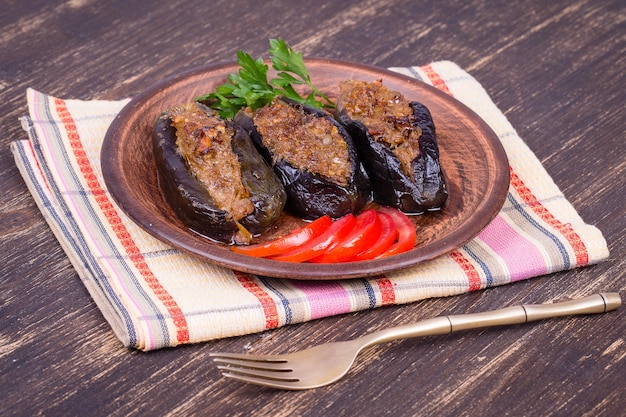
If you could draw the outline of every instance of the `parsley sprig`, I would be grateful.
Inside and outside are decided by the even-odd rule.
[[[318,108],[327,107],[334,108],[334,103],[323,93],[312,84],[310,75],[305,65],[301,52],[294,51],[282,38],[269,40],[270,46],[268,50],[273,69],[277,71],[276,76],[268,81],[268,72],[269,68],[262,58],[254,59],[247,53],[241,50],[237,51],[237,62],[240,67],[239,72],[228,75],[228,82],[217,87],[214,92],[198,97],[196,101],[205,102],[218,112],[223,118],[232,119],[241,108],[246,107],[257,109],[269,103],[277,96],[283,96],[296,102]],[[310,93],[304,97],[297,92],[295,86],[304,85],[310,89]]]

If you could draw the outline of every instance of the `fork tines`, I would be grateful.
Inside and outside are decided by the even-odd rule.
[[[279,388],[290,388],[284,384],[297,382],[300,380],[292,375],[293,369],[289,365],[287,359],[257,355],[239,354],[229,353],[210,353],[214,361],[219,364],[218,369],[222,371],[223,376],[244,382]]]

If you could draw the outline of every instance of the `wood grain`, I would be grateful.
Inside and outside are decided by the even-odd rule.
[[[626,350],[624,309],[599,317],[583,317],[392,343],[366,351],[347,378],[329,387],[298,393],[274,391],[230,382],[220,378],[207,353],[214,350],[282,352],[325,341],[345,339],[370,331],[446,313],[474,312],[520,303],[547,302],[603,291],[625,291],[626,174],[623,105],[626,100],[626,25],[622,0],[528,1],[417,2],[409,0],[325,1],[171,1],[158,6],[144,0],[70,0],[7,0],[0,15],[0,104],[3,129],[0,168],[3,197],[0,203],[0,320],[0,415],[79,415],[350,416],[354,415],[529,416],[618,416],[626,407],[623,391]],[[257,56],[267,49],[267,38],[280,36],[308,56],[345,59],[384,67],[414,65],[442,59],[454,60],[480,81],[586,222],[601,228],[612,255],[601,264],[456,297],[432,300],[323,319],[253,335],[147,353],[128,351],[120,345],[89,296],[36,207],[17,171],[7,144],[24,136],[17,118],[26,113],[24,90],[30,87],[65,98],[121,98],[133,96],[163,77],[205,64],[232,60],[239,47]]]

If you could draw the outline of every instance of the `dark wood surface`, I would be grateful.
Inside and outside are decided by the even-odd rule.
[[[249,344],[259,352],[282,352],[324,341],[351,338],[366,332],[441,314],[473,312],[515,304],[552,301],[603,291],[619,291],[624,298],[626,161],[624,104],[626,100],[626,20],[623,0],[418,2],[410,0],[330,1],[186,1],[150,2],[143,0],[103,1],[5,0],[0,17],[1,200],[0,219],[0,415],[131,415],[350,416],[354,415],[619,416],[626,410],[626,309],[601,316],[588,316],[391,343],[366,350],[346,379],[328,387],[302,392],[275,391],[224,380],[207,356],[213,350],[238,350]],[[306,55],[349,60],[383,67],[422,64],[447,58],[456,62],[477,78],[535,153],[585,221],[602,229],[612,254],[604,263],[470,294],[318,320],[258,334],[146,353],[124,349],[90,298],[27,191],[10,154],[9,141],[25,137],[17,118],[26,113],[24,90],[28,87],[65,98],[121,98],[134,95],[163,77],[207,63],[233,60],[235,49],[242,48],[257,56],[266,50],[269,37],[282,37]]]

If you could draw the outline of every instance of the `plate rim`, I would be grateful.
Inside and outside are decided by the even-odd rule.
[[[419,248],[391,257],[375,260],[329,264],[299,263],[282,262],[240,254],[218,246],[204,237],[210,248],[219,248],[217,251],[186,244],[150,224],[146,224],[143,217],[136,213],[136,205],[131,211],[125,203],[128,193],[110,185],[123,183],[121,173],[113,167],[119,166],[119,142],[116,138],[116,133],[122,129],[127,118],[134,113],[135,109],[159,92],[187,79],[205,73],[236,67],[236,62],[222,62],[195,67],[169,76],[149,86],[131,99],[115,117],[107,130],[102,145],[100,162],[105,184],[109,194],[123,212],[142,229],[163,242],[180,250],[217,265],[245,273],[278,278],[314,280],[327,280],[370,277],[410,267],[445,254],[466,244],[477,236],[498,214],[505,202],[510,182],[508,157],[502,143],[491,127],[475,112],[466,105],[453,97],[418,79],[384,68],[371,65],[336,59],[311,57],[305,59],[305,63],[356,68],[416,84],[442,99],[447,105],[457,107],[461,112],[473,115],[473,122],[477,124],[481,131],[487,133],[490,149],[500,165],[494,169],[502,175],[495,175],[493,190],[484,201],[492,204],[482,204],[471,217],[479,220],[457,228],[447,235],[445,240],[440,239],[429,243],[427,253]],[[103,164],[105,154],[116,163]],[[147,210],[141,209],[143,215],[151,215]],[[226,251],[229,256],[219,256]],[[190,236],[196,233],[189,231]]]

